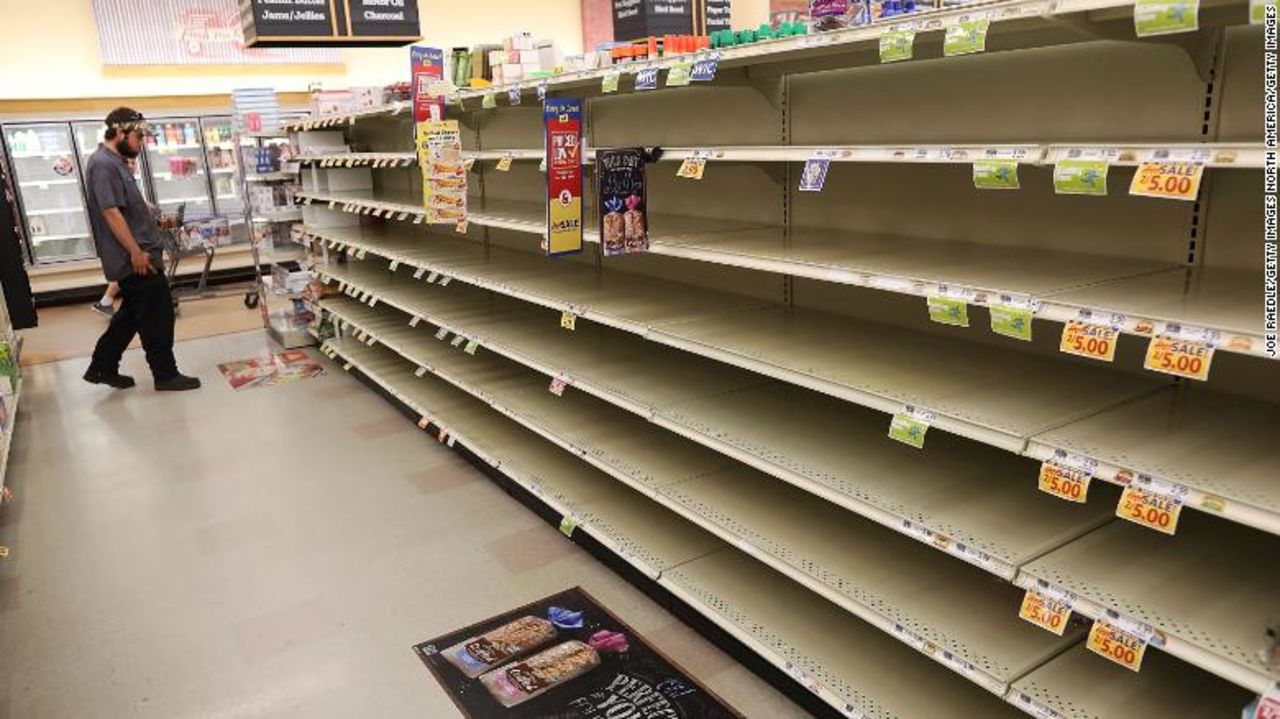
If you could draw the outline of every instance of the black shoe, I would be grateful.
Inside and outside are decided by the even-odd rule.
[[[120,374],[118,372],[109,374],[101,371],[90,368],[82,378],[89,383],[107,385],[117,389],[128,389],[134,387],[136,383],[132,377]]]
[[[156,391],[174,391],[176,392],[193,390],[201,388],[201,382],[198,378],[179,374],[162,380],[156,379],[155,386]]]

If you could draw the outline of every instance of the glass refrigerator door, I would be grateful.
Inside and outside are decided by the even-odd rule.
[[[233,122],[230,117],[206,117],[201,119],[202,134],[204,141],[206,156],[214,193],[215,205],[218,214],[233,221],[242,220],[245,206],[241,193],[241,184],[236,154],[237,148]]]
[[[185,216],[191,218],[211,217],[214,213],[198,120],[191,118],[157,120],[152,122],[153,136],[148,138],[147,157],[155,194],[155,203],[162,211],[171,212],[185,204]]]
[[[78,146],[81,164],[81,172],[82,176],[86,175],[85,168],[91,154],[95,152],[102,141],[105,128],[102,122],[83,122],[79,123],[73,123],[72,128]],[[141,171],[141,158],[135,162],[135,179],[144,198],[150,200]]]
[[[34,263],[94,257],[95,253],[86,215],[78,165],[69,126],[63,123],[5,125],[4,135],[15,172],[14,178],[24,212]]]

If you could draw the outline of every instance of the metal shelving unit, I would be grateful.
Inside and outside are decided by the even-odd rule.
[[[466,225],[427,227],[405,103],[293,123],[315,146],[302,171],[303,239],[324,258],[314,271],[332,292],[317,305],[353,335],[329,345],[421,414],[476,437],[479,454],[560,514],[833,707],[849,716],[1029,714],[1046,718],[1233,714],[1280,679],[1270,559],[1280,548],[1280,503],[1267,456],[1280,400],[1262,321],[1258,191],[1264,164],[1256,75],[1240,64],[1263,44],[1242,0],[1202,2],[1195,33],[1133,41],[1134,5],[1111,0],[1004,0],[908,16],[870,26],[721,50],[716,79],[686,88],[600,92],[607,74],[670,69],[671,59],[459,94],[452,106],[471,165]],[[649,253],[606,258],[597,243],[577,257],[543,258],[537,242],[546,229],[540,106],[504,99],[544,84],[553,96],[586,96],[585,131],[591,147],[661,147],[665,153],[647,172]],[[1205,169],[1194,203],[1131,197],[1125,190],[1148,160],[1192,161]],[[1198,342],[1218,355],[1203,383],[1146,371],[1142,349],[1153,336]],[[1124,521],[1122,489],[1170,485],[1186,509],[1173,537]],[[1138,674],[1087,650],[1089,621],[1102,619],[1150,641]],[[1059,332],[1072,320],[1107,325],[1121,336],[1110,365],[1060,353]],[[1053,168],[1080,155],[1106,158],[1110,191],[1093,198],[1055,194]],[[1023,589],[1066,598],[1075,615],[1061,638],[1018,618]],[[1078,504],[1040,490],[1036,472],[1048,461],[1097,479]],[[971,19],[992,21],[984,53],[943,58],[942,31]],[[1020,189],[995,193],[975,187],[973,161],[993,157],[1016,160]],[[1018,343],[985,328],[992,306],[1029,308],[1035,336]],[[916,31],[913,60],[875,69],[878,40],[907,24]],[[889,440],[889,414],[922,419],[932,430],[922,450]],[[973,327],[931,324],[924,298],[960,297]],[[835,163],[823,192],[799,192],[799,164],[821,155]],[[677,179],[673,163],[697,157],[710,160],[703,180]],[[585,241],[599,243],[591,191],[584,198]],[[496,110],[475,107],[486,94],[499,97]]]

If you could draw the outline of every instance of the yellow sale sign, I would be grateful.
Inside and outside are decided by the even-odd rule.
[[[1019,611],[1019,617],[1053,633],[1060,636],[1064,633],[1072,611],[1069,605],[1065,602],[1047,597],[1032,589],[1028,589],[1025,595]]]
[[[1145,162],[1140,165],[1134,175],[1130,188],[1130,195],[1189,201],[1194,201],[1197,197],[1205,165],[1197,162]]]
[[[1091,476],[1086,472],[1062,467],[1047,461],[1042,464],[1039,476],[1039,490],[1068,501],[1079,503],[1086,502]]]
[[[1154,337],[1149,344],[1144,365],[1146,369],[1167,374],[1203,381],[1207,380],[1214,352],[1214,348],[1204,343],[1160,337]]]
[[[1071,354],[1107,362],[1113,362],[1120,333],[1111,327],[1074,321],[1066,322],[1060,342],[1060,351]]]
[[[1139,672],[1147,644],[1138,637],[1129,634],[1102,620],[1095,620],[1087,640],[1088,649],[1110,660],[1135,672]]]

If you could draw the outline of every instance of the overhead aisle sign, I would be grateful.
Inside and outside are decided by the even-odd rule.
[[[417,0],[240,0],[241,20],[246,47],[294,47],[321,46],[330,44],[346,46],[402,46],[421,39]]]
[[[547,252],[550,257],[579,252],[583,249],[583,177],[582,138],[582,99],[552,99],[544,104],[545,139],[547,174],[548,205]]]

